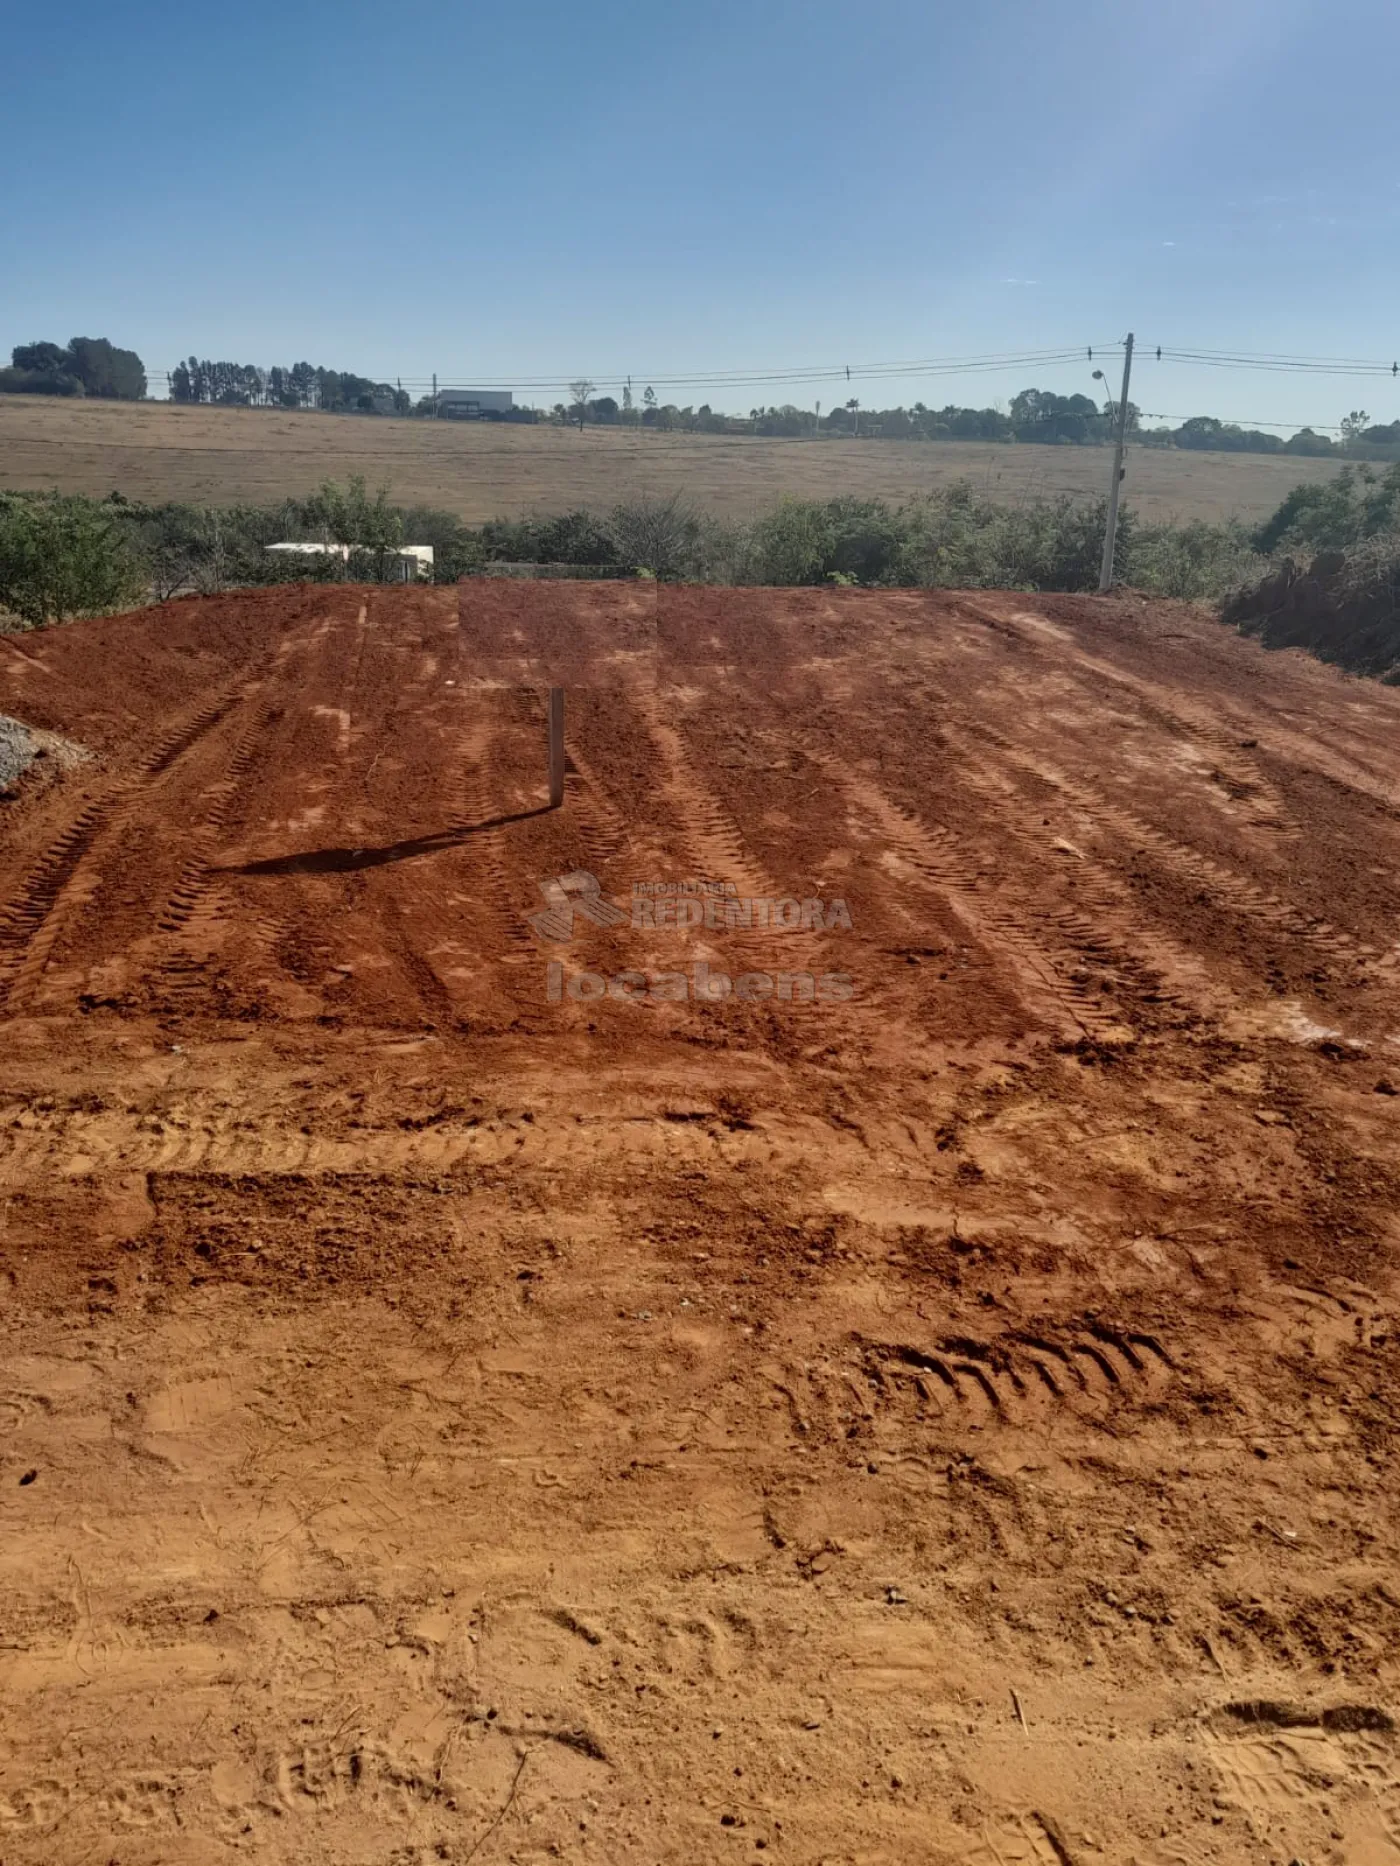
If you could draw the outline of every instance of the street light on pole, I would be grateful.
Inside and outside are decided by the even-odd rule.
[[[1128,414],[1128,398],[1134,339],[1131,331],[1126,338],[1122,389],[1117,414],[1112,478],[1109,496],[1105,539],[1099,588],[1101,594],[1110,592],[1113,582],[1114,558]],[[1096,371],[1093,376],[1106,382],[1102,371]]]

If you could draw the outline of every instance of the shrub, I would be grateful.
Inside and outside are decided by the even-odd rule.
[[[119,609],[137,601],[146,587],[143,566],[120,519],[97,502],[76,496],[0,494],[0,608],[8,609],[32,628],[75,616]]]
[[[613,538],[606,524],[587,511],[579,510],[552,518],[537,517],[518,521],[489,521],[481,530],[485,558],[494,561],[540,563],[568,563],[610,565],[621,561]]]
[[[1138,527],[1119,563],[1125,582],[1155,595],[1194,601],[1218,599],[1243,584],[1264,574],[1269,562],[1253,549],[1248,533],[1236,522],[1221,526],[1195,521],[1182,525],[1162,524]]]
[[[1361,541],[1400,527],[1400,464],[1381,474],[1366,466],[1344,468],[1329,482],[1296,486],[1251,539],[1255,550],[1265,555],[1277,552],[1311,553],[1326,550],[1346,550]]]
[[[834,545],[834,534],[824,507],[814,502],[785,499],[773,510],[757,519],[749,533],[748,572],[746,580],[757,584],[794,585],[820,584],[826,576]]]
[[[619,564],[647,570],[657,579],[670,581],[707,576],[712,567],[705,526],[697,514],[676,495],[663,499],[645,496],[615,505],[606,526]]]
[[[481,532],[471,530],[454,514],[426,506],[415,506],[403,509],[403,536],[406,543],[431,545],[434,550],[434,579],[440,582],[454,582],[461,576],[481,567],[487,558]]]
[[[145,565],[153,594],[160,600],[189,588],[206,595],[234,586],[285,580],[278,557],[267,553],[266,545],[291,536],[304,535],[295,505],[291,503],[271,508],[247,507],[209,508],[178,504],[124,507],[121,516],[128,538]],[[306,560],[298,560],[306,577]]]

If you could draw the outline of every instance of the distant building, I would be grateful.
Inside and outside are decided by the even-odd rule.
[[[432,580],[434,565],[434,547],[430,545],[406,545],[391,557],[388,580],[408,582]]]
[[[274,543],[265,547],[268,552],[309,556],[333,556],[347,562],[350,554],[350,545],[313,541],[288,541]]]
[[[385,581],[407,583],[432,580],[434,565],[434,547],[430,545],[408,545],[386,555]],[[315,557],[335,557],[348,564],[352,547],[345,544],[314,541],[284,541],[265,546],[269,553]]]
[[[441,416],[464,419],[476,419],[507,414],[513,411],[513,393],[508,391],[469,389],[442,389],[437,394],[437,413]]]

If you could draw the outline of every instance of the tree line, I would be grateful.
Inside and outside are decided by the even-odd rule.
[[[635,398],[629,381],[616,396],[597,393],[595,383],[581,379],[569,386],[569,398],[546,410],[522,407],[483,419],[656,429],[664,432],[738,434],[783,438],[1009,442],[1054,445],[1101,445],[1111,440],[1118,411],[1115,401],[1030,387],[1019,391],[1005,407],[904,405],[867,409],[853,395],[824,410],[788,404],[752,407],[746,415],[662,401],[650,384]],[[438,412],[432,395],[415,399],[399,385],[303,362],[271,367],[191,357],[179,362],[170,374],[170,399],[181,404],[431,416]],[[1375,424],[1364,410],[1353,410],[1340,422],[1337,438],[1305,426],[1288,437],[1202,415],[1171,425],[1148,426],[1137,404],[1128,403],[1128,429],[1136,445],[1187,450],[1387,460],[1400,451],[1400,421]],[[0,370],[0,391],[136,400],[148,393],[142,358],[103,339],[74,338],[65,346],[43,341],[14,347],[11,367]]]
[[[256,365],[207,360],[191,356],[176,366],[170,376],[170,398],[177,403],[225,406],[263,406],[276,408],[408,415],[412,410],[412,398],[396,384],[379,383],[351,372],[339,371],[304,362],[264,369]]]
[[[74,336],[66,346],[47,341],[17,345],[11,351],[11,367],[0,369],[0,393],[33,393],[60,396],[91,396],[108,399],[141,400],[147,394],[147,379],[141,358],[133,351],[115,346],[108,340]]]
[[[560,402],[550,412],[555,422],[657,428],[669,432],[744,434],[784,438],[851,438],[905,441],[970,441],[1062,445],[1104,445],[1112,440],[1119,407],[1111,399],[1099,404],[1085,394],[1064,395],[1034,387],[1021,390],[1005,408],[950,405],[935,409],[921,402],[889,408],[865,408],[854,397],[824,411],[787,404],[753,408],[746,416],[722,413],[705,404],[695,407],[660,403],[649,387],[638,404],[608,396],[594,397],[587,383],[588,396]],[[1128,432],[1135,445],[1184,450],[1263,453],[1308,457],[1387,458],[1400,450],[1400,421],[1373,425],[1365,411],[1353,411],[1340,422],[1338,440],[1305,426],[1288,437],[1202,415],[1171,425],[1146,426],[1139,405],[1128,402]]]

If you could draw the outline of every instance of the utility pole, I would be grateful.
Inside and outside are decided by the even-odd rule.
[[[438,405],[438,392],[437,375],[434,370],[432,377],[433,411],[434,417],[438,415],[439,410]]]
[[[1126,340],[1122,389],[1116,426],[1112,481],[1109,496],[1106,531],[1099,588],[1100,593],[1107,593],[1113,588],[1114,558],[1127,425],[1130,376],[1135,336],[1129,331]]]

